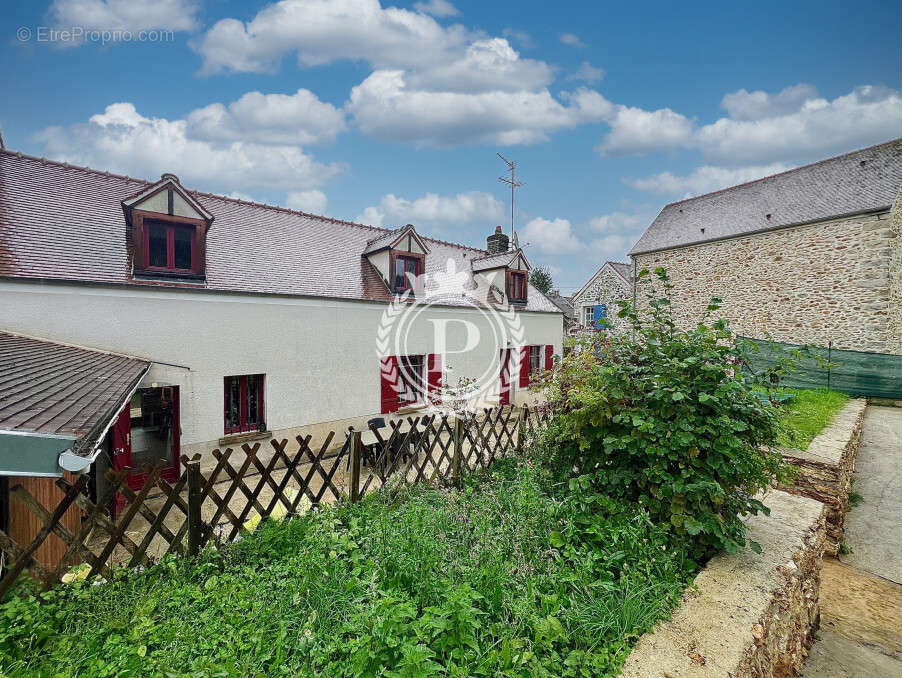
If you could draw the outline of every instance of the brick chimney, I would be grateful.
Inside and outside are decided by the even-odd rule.
[[[503,228],[499,225],[495,229],[494,233],[487,237],[487,246],[486,248],[489,254],[500,254],[508,251],[509,247],[509,237],[503,233]]]

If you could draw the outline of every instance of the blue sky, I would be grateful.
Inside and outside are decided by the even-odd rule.
[[[525,186],[519,191],[516,218],[521,242],[533,264],[548,264],[562,292],[574,292],[605,259],[621,259],[664,204],[902,135],[902,42],[898,38],[902,5],[887,2],[623,3],[474,2],[438,0],[382,4],[374,0],[301,0],[270,3],[180,0],[139,3],[114,0],[5,3],[0,44],[0,119],[7,148],[146,178],[173,170],[186,186],[384,226],[414,223],[423,234],[479,246],[497,223],[508,224],[508,195],[497,177],[505,170],[496,152],[516,160]],[[84,30],[81,40],[49,30]]]

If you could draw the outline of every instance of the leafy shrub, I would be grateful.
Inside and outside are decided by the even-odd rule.
[[[602,334],[578,340],[555,373],[550,393],[557,411],[546,440],[561,468],[575,468],[590,479],[597,491],[619,502],[634,502],[648,511],[653,520],[664,522],[675,536],[692,538],[699,559],[718,549],[734,552],[745,544],[745,527],[739,516],[768,510],[755,495],[785,470],[779,456],[764,447],[777,441],[778,418],[766,395],[772,384],[737,368],[746,362],[745,350],[724,319],[710,319],[721,303],[713,298],[702,321],[692,329],[681,329],[674,320],[669,297],[672,287],[664,269],[656,269],[646,309],[641,310],[631,301],[623,302],[618,316],[627,320],[632,332],[614,340]],[[648,278],[648,271],[641,271],[640,278]]]

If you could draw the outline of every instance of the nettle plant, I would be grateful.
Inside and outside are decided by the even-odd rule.
[[[617,316],[627,321],[631,331],[617,338],[601,333],[576,339],[567,356],[559,364],[547,390],[557,412],[546,439],[564,467],[588,478],[597,491],[615,500],[640,503],[655,521],[667,524],[674,535],[693,544],[693,555],[702,559],[717,550],[736,551],[746,544],[745,526],[740,516],[769,511],[756,495],[777,478],[784,478],[788,471],[779,455],[769,449],[778,435],[778,415],[767,397],[772,384],[740,368],[747,363],[746,346],[738,340],[725,319],[713,319],[721,301],[713,298],[697,327],[683,331],[676,323],[670,301],[672,285],[664,269],[639,272],[639,279],[651,285],[645,309],[630,301],[622,302]]]

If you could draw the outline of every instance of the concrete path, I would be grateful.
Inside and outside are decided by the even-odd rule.
[[[865,415],[860,448],[856,463],[852,491],[863,496],[864,502],[851,509],[845,519],[845,545],[850,552],[839,557],[843,563],[902,584],[902,408],[869,406]]]
[[[866,412],[854,478],[853,491],[861,495],[863,501],[846,515],[844,543],[850,553],[840,556],[842,562],[831,559],[824,560],[821,593],[821,630],[804,669],[803,678],[899,678],[902,674],[902,408],[871,406]]]

